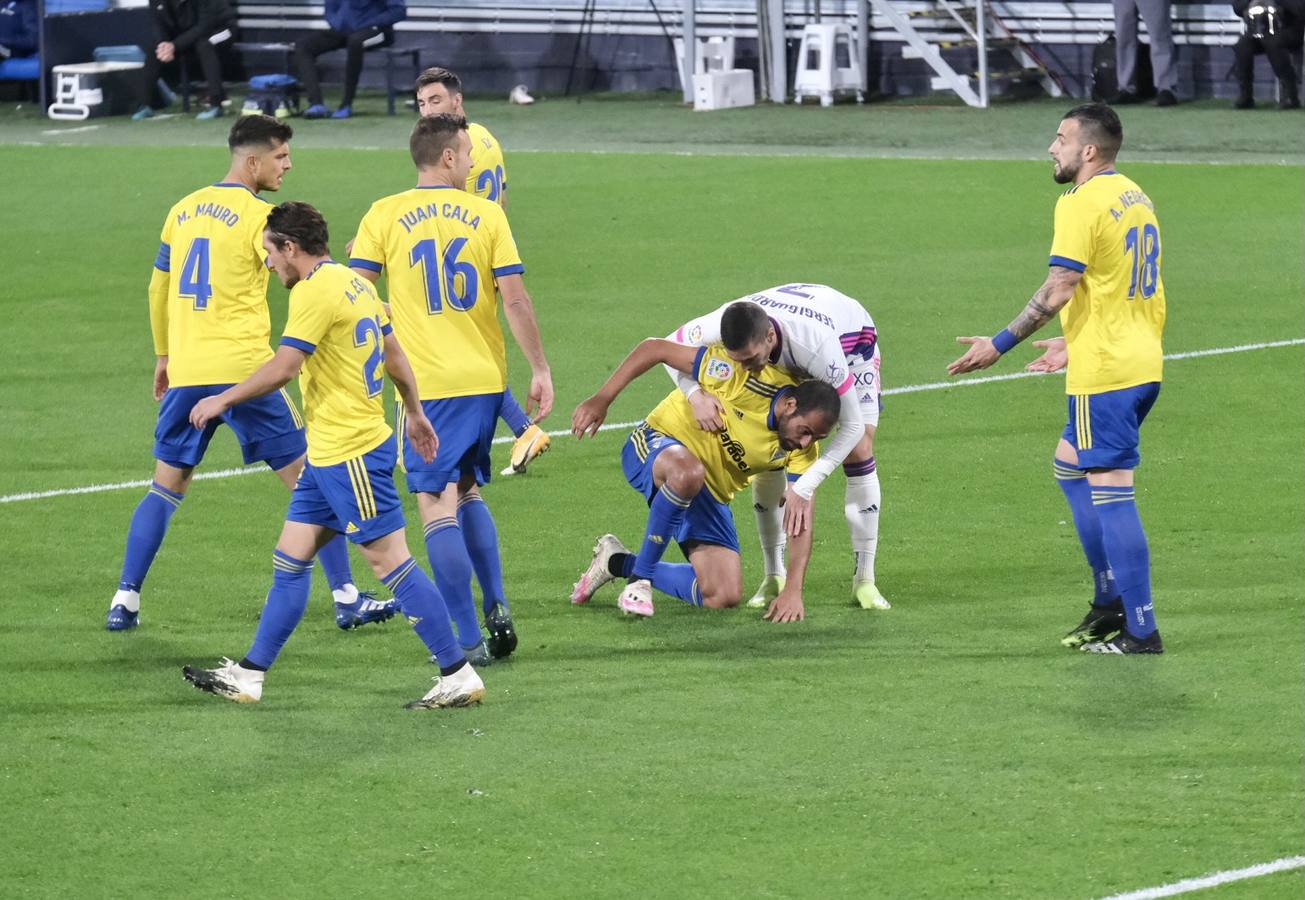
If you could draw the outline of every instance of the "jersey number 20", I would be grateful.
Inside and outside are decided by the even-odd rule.
[[[441,257],[435,239],[424,239],[415,244],[410,253],[410,266],[422,266],[429,313],[433,315],[442,313],[441,280],[444,288],[444,297],[452,308],[459,311],[468,311],[474,306],[478,298],[478,275],[474,265],[466,261],[459,261],[458,257],[467,242],[466,236],[452,239],[445,247]]]
[[[1126,252],[1131,252],[1133,261],[1128,297],[1133,300],[1139,289],[1143,299],[1148,299],[1154,295],[1159,282],[1159,269],[1160,241],[1157,227],[1153,224],[1146,224],[1139,233],[1139,228],[1135,226],[1126,232],[1125,245]]]

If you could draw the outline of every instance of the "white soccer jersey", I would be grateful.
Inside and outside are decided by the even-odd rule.
[[[865,424],[860,405],[861,395],[873,396],[877,404],[879,353],[876,328],[868,312],[858,301],[828,286],[797,283],[774,287],[733,300],[710,313],[682,325],[668,339],[695,346],[705,346],[721,341],[720,326],[725,308],[741,299],[761,305],[772,321],[778,340],[770,361],[798,377],[815,378],[833,385],[841,397],[839,428],[816,464],[794,484],[794,491],[809,500],[818,485],[842,462],[861,439]],[[668,368],[678,386],[688,396],[700,388],[696,381]]]

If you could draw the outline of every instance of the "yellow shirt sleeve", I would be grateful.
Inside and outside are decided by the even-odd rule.
[[[494,238],[491,265],[493,273],[496,278],[501,276],[524,273],[525,269],[505,214],[498,207],[494,207],[496,215],[494,219]]]
[[[1090,261],[1093,225],[1090,215],[1091,206],[1079,202],[1073,193],[1067,192],[1060,197],[1055,208],[1053,241],[1050,253],[1049,265],[1059,266],[1079,272],[1085,272]]]
[[[170,249],[172,233],[173,216],[170,212],[160,233],[160,245],[153,267],[148,292],[151,329],[156,356],[165,356],[169,353],[168,330],[168,313],[167,304],[170,286]]]
[[[280,344],[293,347],[310,354],[314,352],[329,330],[335,317],[335,307],[323,297],[313,298],[309,290],[300,290],[298,285],[290,294],[288,320]],[[306,288],[311,286],[305,280],[303,284]]]
[[[383,271],[385,258],[384,240],[379,227],[380,218],[374,204],[359,224],[349,262],[350,268],[359,268],[378,273]]]

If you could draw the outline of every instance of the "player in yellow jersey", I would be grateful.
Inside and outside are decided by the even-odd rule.
[[[289,396],[281,391],[237,407],[198,433],[188,425],[187,414],[198,398],[217,393],[246,377],[272,356],[262,229],[270,206],[257,192],[278,190],[290,167],[291,127],[271,117],[256,115],[239,118],[228,134],[231,164],[224,180],[188,195],[172,207],[164,223],[149,290],[150,319],[157,359],[153,384],[154,399],[161,402],[156,433],[154,482],[132,516],[119,586],[110,604],[106,626],[111,631],[128,630],[138,625],[141,587],[166,533],[172,515],[183,500],[212,437],[221,421],[231,427],[241,444],[245,463],[264,462],[291,488],[302,469],[305,446],[303,423]],[[379,603],[353,586],[344,539],[324,549],[321,561],[334,595],[337,624],[344,628],[392,617],[394,603]]]
[[[484,126],[469,121],[468,133],[472,141],[472,167],[466,182],[466,191],[496,202],[507,210],[507,178],[501,145]],[[505,389],[500,416],[517,438],[510,453],[509,464],[500,474],[505,475],[524,473],[531,462],[549,449],[551,442],[549,435],[533,422],[514,397],[510,388]],[[441,67],[432,67],[423,71],[414,84],[418,112],[422,117],[443,114],[464,116],[462,81],[456,73]]]
[[[734,328],[728,310],[721,325],[724,343],[699,348],[651,338],[637,346],[597,393],[579,405],[572,416],[572,432],[578,437],[596,433],[615,397],[634,379],[660,363],[690,375],[721,402],[724,425],[718,433],[701,430],[689,401],[677,388],[633,432],[621,452],[626,479],[650,504],[645,536],[637,553],[630,553],[613,534],[600,536],[592,561],[570,595],[573,603],[586,603],[600,586],[619,577],[628,579],[617,604],[626,614],[653,615],[652,587],[699,607],[731,608],[740,604],[743,588],[739,544],[729,503],[756,473],[786,469],[796,479],[818,459],[817,441],[827,435],[838,420],[840,403],[836,389],[820,380],[797,383],[789,374],[763,361],[752,370],[731,359],[726,348],[745,332]],[[777,623],[804,619],[802,588],[813,541],[810,526],[789,541],[790,572],[787,582],[764,615]],[[678,541],[689,565],[661,562],[669,541]]]
[[[1161,237],[1153,202],[1136,183],[1114,169],[1123,134],[1118,117],[1108,105],[1087,104],[1068,111],[1049,150],[1054,162],[1054,181],[1072,185],[1056,203],[1049,275],[1021,314],[995,337],[958,337],[971,348],[947,368],[953,375],[985,368],[1059,313],[1065,337],[1033,343],[1046,351],[1027,368],[1050,373],[1067,367],[1068,421],[1054,454],[1053,472],[1069,503],[1082,547],[1094,574],[1095,596],[1085,620],[1062,639],[1063,645],[1101,654],[1163,653],[1152,607],[1149,548],[1136,507],[1133,470],[1139,465],[1139,429],[1159,395],[1163,361],[1162,334],[1166,316]]]
[[[259,702],[265,676],[305,612],[313,559],[322,547],[343,533],[356,544],[378,577],[394,592],[414,629],[442,665],[435,687],[408,708],[465,706],[482,700],[485,687],[457,643],[440,593],[412,557],[406,541],[402,505],[392,477],[397,451],[382,405],[383,374],[392,379],[405,415],[406,439],[422,460],[433,460],[440,442],[421,408],[415,377],[371,284],[329,257],[327,224],[318,211],[306,203],[288,202],[267,214],[263,242],[269,265],[291,291],[288,322],[275,355],[242,382],[198,400],[188,414],[189,422],[198,431],[239,405],[276,393],[298,374],[307,418],[307,463],[295,485],[283,529],[273,555],[274,577],[250,650],[238,663],[226,658],[217,669],[184,668],[184,676],[198,688],[238,702]]]
[[[441,437],[441,451],[435,463],[424,463],[406,446],[403,458],[409,491],[416,493],[426,532],[427,549],[438,586],[450,605],[464,647],[475,647],[481,640],[471,589],[473,567],[481,585],[490,652],[498,659],[510,654],[518,642],[503,589],[496,526],[478,488],[491,478],[490,448],[506,384],[505,344],[498,318],[498,293],[509,325],[533,372],[528,402],[546,417],[553,403],[553,386],[532,304],[523,282],[524,269],[504,211],[495,203],[462,191],[471,163],[471,143],[464,118],[444,114],[418,119],[410,139],[410,151],[417,170],[417,187],[374,202],[357,229],[349,266],[374,281],[384,270],[394,327],[412,361],[425,410]]]

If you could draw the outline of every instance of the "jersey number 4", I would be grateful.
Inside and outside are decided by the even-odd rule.
[[[1160,240],[1157,227],[1153,224],[1147,224],[1140,231],[1136,225],[1127,231],[1125,241],[1125,252],[1131,252],[1133,261],[1128,297],[1133,300],[1139,290],[1143,299],[1149,299],[1155,294],[1159,281]]]
[[[213,291],[210,281],[209,250],[209,238],[196,238],[191,243],[181,270],[178,288],[179,296],[193,298],[193,308],[198,311],[206,310]]]
[[[467,243],[467,237],[458,237],[449,242],[440,255],[435,239],[420,240],[412,249],[410,255],[410,266],[420,265],[422,269],[429,313],[433,315],[442,313],[444,299],[455,310],[467,312],[474,306],[478,298],[478,275],[474,265],[466,261],[459,261],[458,257]],[[441,291],[441,281],[443,286],[443,299]]]

